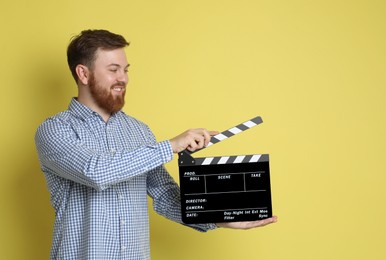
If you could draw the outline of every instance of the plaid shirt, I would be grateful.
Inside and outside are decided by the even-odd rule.
[[[165,141],[157,143],[155,137],[146,125],[121,111],[114,114],[106,124],[99,115],[72,98],[69,109],[48,119],[38,128],[35,138],[39,158],[51,196],[51,202],[55,210],[55,219],[51,255],[51,259],[101,259],[105,260],[120,259],[150,259],[147,195],[153,197],[153,206],[156,212],[174,221],[181,223],[179,188],[162,165],[171,160],[173,156],[170,141]],[[213,224],[191,225],[199,231],[206,231],[215,228]]]

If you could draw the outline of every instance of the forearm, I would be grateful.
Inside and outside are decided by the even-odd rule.
[[[171,151],[168,155],[166,152],[168,145],[165,141],[157,144],[145,146],[131,151],[124,150],[111,153],[102,153],[86,151],[82,149],[74,149],[71,154],[49,154],[41,155],[40,158],[42,165],[49,170],[62,177],[99,190],[105,189],[111,185],[124,181],[155,168],[167,162],[171,159]]]

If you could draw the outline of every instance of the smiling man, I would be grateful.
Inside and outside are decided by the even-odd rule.
[[[192,151],[205,147],[216,132],[203,129],[191,129],[169,140],[158,142],[147,125],[126,114],[120,109],[124,107],[129,65],[124,48],[129,44],[123,37],[105,30],[87,30],[72,39],[67,51],[68,64],[78,87],[78,96],[72,99],[68,109],[48,119],[39,126],[35,138],[36,145],[42,170],[45,175],[55,213],[55,219],[51,255],[51,259],[150,259],[147,195],[152,196],[154,211],[181,224],[179,187],[165,169],[163,165],[173,159],[173,154],[187,149]],[[190,225],[190,227],[203,232],[220,227],[247,229],[266,225],[277,221],[275,217],[261,221],[232,223]]]

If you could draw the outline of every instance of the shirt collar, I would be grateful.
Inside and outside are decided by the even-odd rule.
[[[96,113],[92,110],[86,106],[77,101],[78,100],[74,97],[71,101],[69,105],[68,110],[70,111],[78,117],[84,120],[95,115]]]
[[[77,101],[78,100],[74,97],[71,101],[68,109],[78,117],[84,120],[91,117],[97,116],[101,117],[100,116],[99,114],[88,107]],[[112,117],[114,117],[121,113],[123,113],[122,111],[118,111],[118,112],[113,114]]]

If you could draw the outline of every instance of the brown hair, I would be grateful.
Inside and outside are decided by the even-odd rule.
[[[110,32],[106,30],[84,30],[78,35],[72,38],[70,43],[67,49],[67,61],[72,74],[76,82],[78,79],[76,72],[76,65],[83,64],[92,70],[95,59],[95,54],[98,49],[111,50],[123,48],[129,45],[123,36],[116,34]]]

